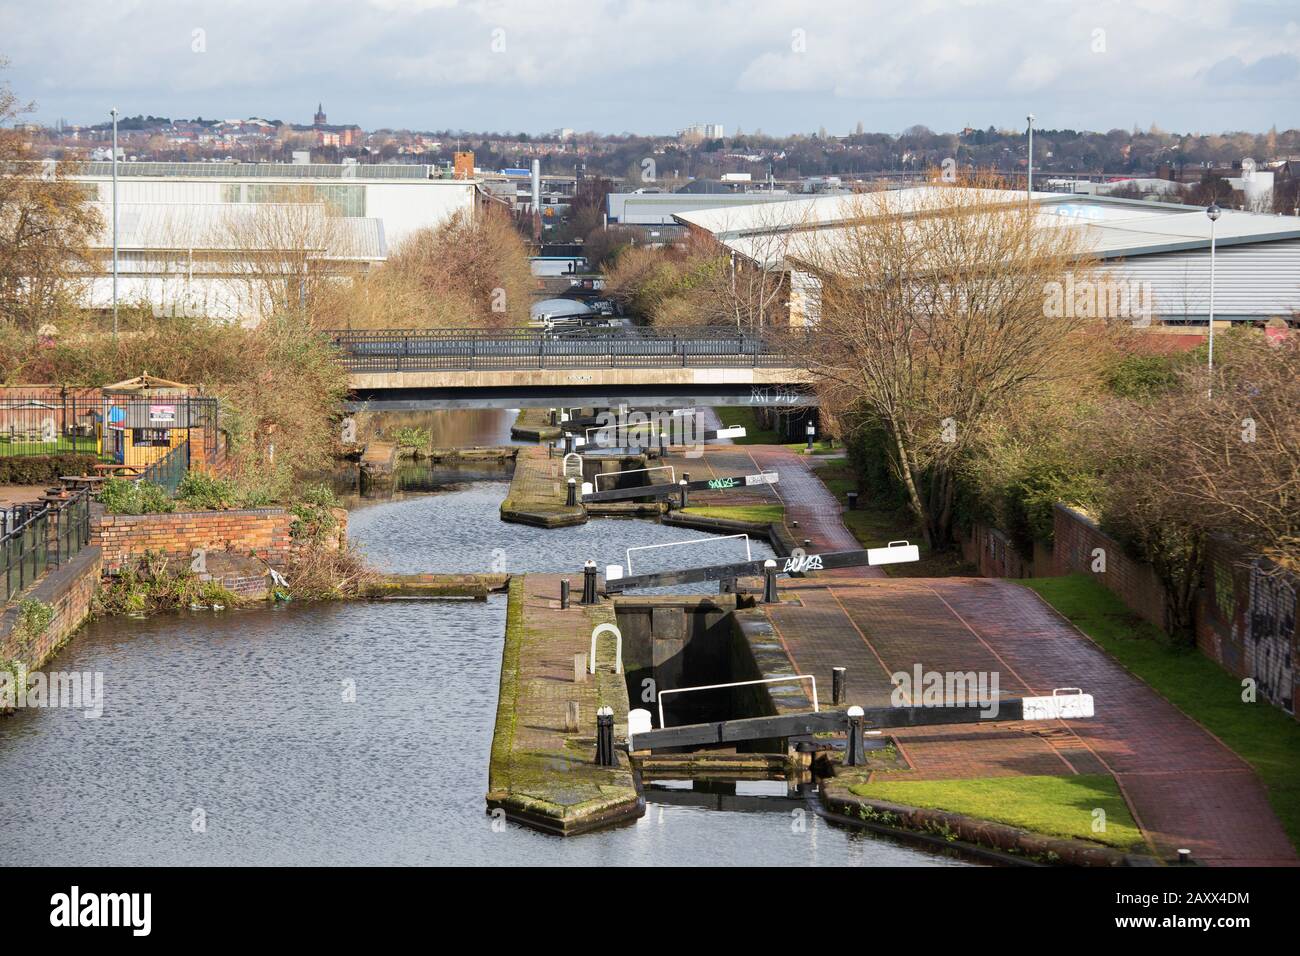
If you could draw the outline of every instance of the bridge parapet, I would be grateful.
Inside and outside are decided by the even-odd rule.
[[[340,351],[343,363],[350,371],[362,373],[452,371],[592,370],[597,369],[646,368],[736,369],[740,368],[789,369],[799,366],[794,356],[798,349],[755,335],[711,327],[681,329],[674,332],[642,328],[599,330],[563,336],[532,329],[337,330],[326,333]]]

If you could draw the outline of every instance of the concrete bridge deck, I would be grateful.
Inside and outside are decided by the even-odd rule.
[[[580,399],[586,404],[616,404],[633,399],[644,404],[672,404],[684,400],[701,404],[799,404],[809,401],[802,388],[812,381],[793,356],[799,351],[790,345],[726,329],[686,329],[669,332],[639,327],[561,336],[530,329],[341,330],[328,333],[349,373],[351,387],[360,397],[388,403],[450,400],[463,391],[481,405],[484,400],[537,399],[554,404],[562,398]]]

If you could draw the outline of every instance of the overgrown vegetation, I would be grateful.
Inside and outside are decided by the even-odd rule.
[[[297,541],[307,543],[323,543],[338,529],[338,521],[331,510],[339,507],[339,501],[328,485],[318,484],[305,489],[289,509],[292,519],[290,528],[291,536]]]
[[[283,576],[288,582],[288,596],[301,600],[331,600],[357,596],[376,576],[359,551],[351,547],[334,548],[322,542],[295,549],[289,556],[283,569]]]
[[[432,438],[428,429],[415,426],[407,426],[394,429],[388,437],[401,449],[426,450]]]
[[[17,618],[12,632],[13,638],[26,653],[54,619],[55,613],[53,606],[31,598],[22,600],[19,604]]]
[[[452,327],[502,328],[525,326],[529,318],[533,283],[527,247],[507,215],[492,205],[473,214],[458,214],[440,226],[417,231],[406,238],[381,267],[349,281],[336,283],[313,303],[311,319],[317,328],[365,328],[410,329]]]
[[[255,508],[268,506],[274,500],[263,483],[237,479],[223,478],[206,471],[190,471],[179,482],[175,498],[178,504],[190,510],[225,510],[235,508]]]
[[[142,479],[133,481],[114,476],[107,479],[96,496],[108,514],[121,515],[138,515],[171,513],[176,510],[175,502],[162,487]]]
[[[1300,723],[1265,701],[1243,702],[1241,682],[1194,649],[1175,643],[1168,635],[1132,614],[1120,600],[1086,574],[1078,574],[1065,577],[1032,579],[1020,582],[1031,588],[1132,673],[1217,737],[1253,767],[1266,786],[1268,799],[1294,846],[1300,851]]]
[[[98,614],[145,614],[192,607],[233,607],[239,598],[215,580],[201,580],[185,562],[173,562],[164,554],[148,551],[134,563],[125,566],[115,575],[107,579],[96,594],[94,609]]]

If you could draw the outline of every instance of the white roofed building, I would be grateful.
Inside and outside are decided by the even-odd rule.
[[[1205,323],[1209,318],[1210,224],[1203,208],[1144,200],[1037,192],[1032,194],[1043,226],[1082,230],[1083,246],[1101,261],[1107,276],[1117,281],[1149,283],[1157,318],[1167,323]],[[874,215],[905,216],[933,207],[934,189],[950,187],[921,186],[870,194],[869,205],[860,197],[826,196],[771,204],[729,205],[678,213],[673,218],[690,229],[710,235],[741,257],[762,268],[787,271],[790,288],[804,295],[792,295],[791,322],[804,322],[815,313],[815,306],[800,303],[817,292],[814,262],[863,222],[863,209]],[[1292,321],[1300,314],[1300,219],[1224,208],[1216,225],[1215,320],[1262,321],[1278,316]],[[1026,199],[1023,191],[979,189],[990,205],[1018,203]]]
[[[420,229],[439,226],[460,212],[473,216],[481,197],[477,180],[453,179],[448,170],[426,165],[203,163],[118,163],[118,302],[149,305],[162,314],[181,313],[229,321],[256,322],[266,314],[267,298],[257,290],[273,283],[284,288],[301,281],[289,271],[337,276],[368,269],[382,262],[408,236]],[[86,303],[95,309],[112,307],[112,162],[83,165],[71,179],[85,183],[106,227],[91,243],[104,253],[102,270],[86,283]]]

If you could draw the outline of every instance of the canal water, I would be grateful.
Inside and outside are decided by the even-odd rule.
[[[496,831],[482,805],[497,697],[506,598],[495,595],[486,602],[422,601],[282,605],[272,608],[101,620],[88,625],[52,668],[104,673],[105,713],[95,720],[69,710],[24,711],[0,721],[0,865],[349,864],[962,865],[958,859],[827,823],[815,814],[815,799],[770,781],[696,788],[683,782],[648,783],[646,817],[626,827],[564,841],[512,825]],[[700,534],[641,521],[601,520],[571,529],[542,530],[501,523],[497,511],[507,487],[500,472],[430,470],[420,492],[403,492],[388,500],[357,500],[349,531],[375,565],[394,571],[560,571],[577,569],[588,556],[603,564],[623,561],[627,546],[700,538]],[[738,558],[743,542],[691,545],[691,559],[667,558],[670,547],[644,556],[660,567]],[[771,553],[756,541],[754,558]]]

